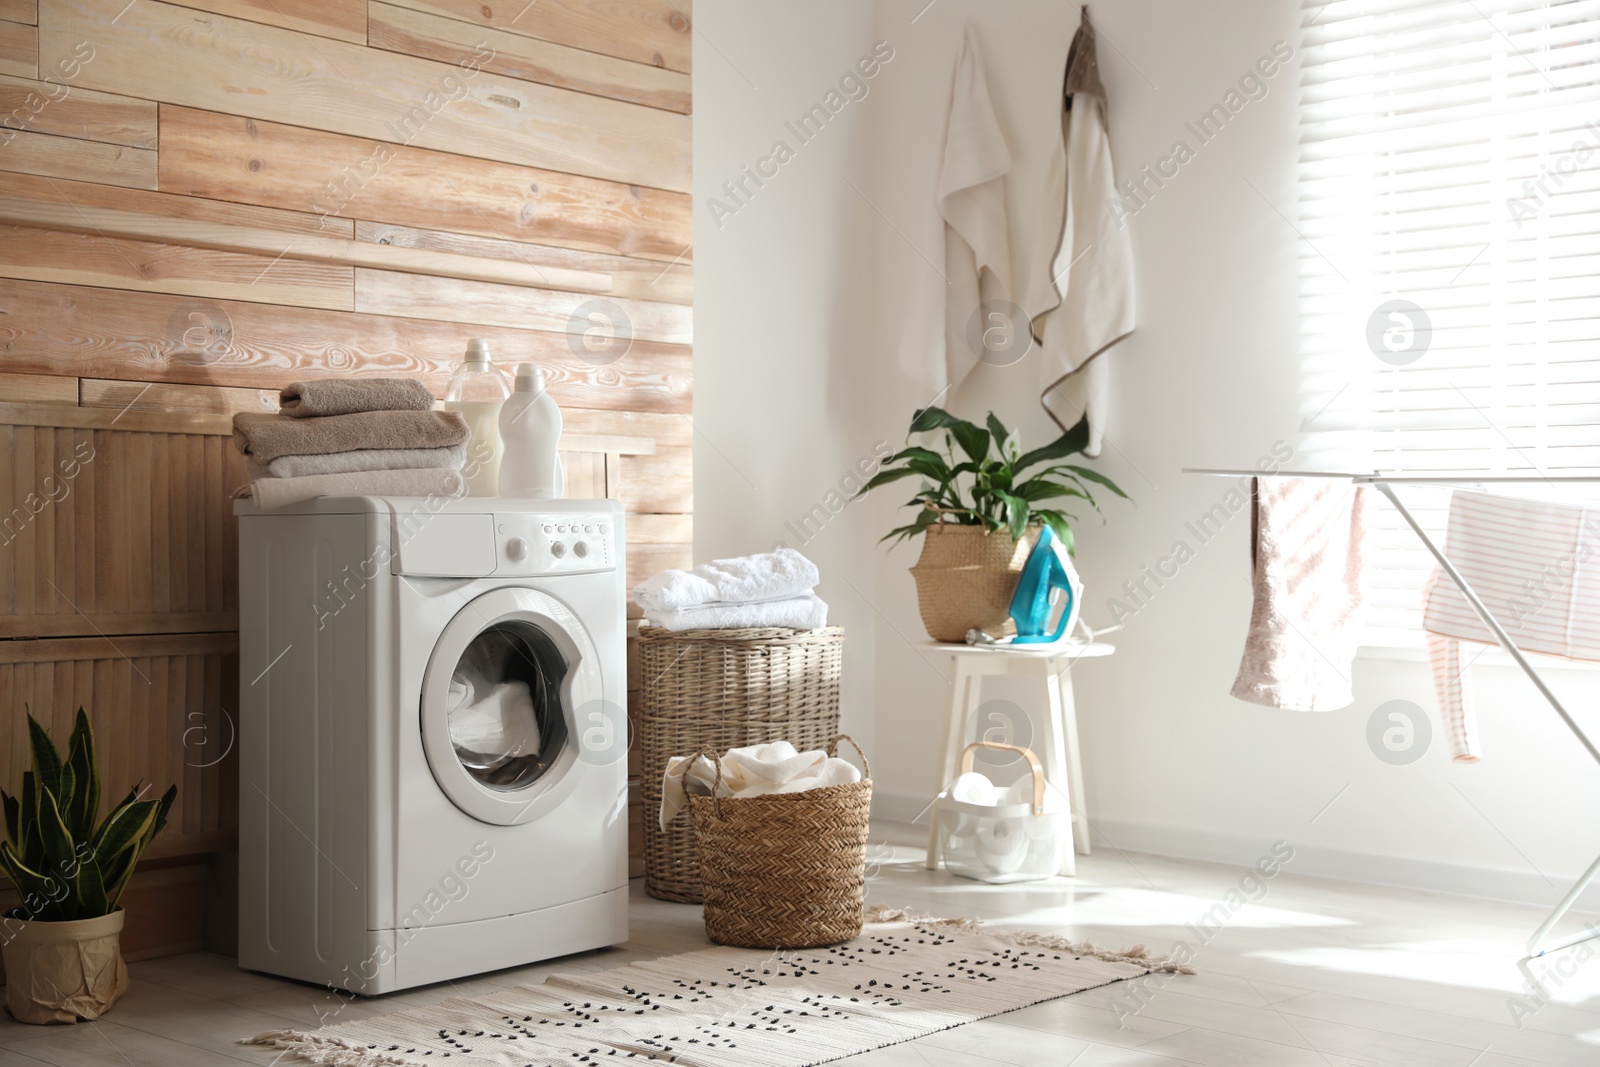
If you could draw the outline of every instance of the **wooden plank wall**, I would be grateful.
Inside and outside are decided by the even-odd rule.
[[[571,434],[652,439],[656,447],[593,460],[587,473],[628,504],[629,580],[688,562],[692,532],[692,245],[690,196],[690,0],[550,0],[497,6],[474,0],[188,0],[0,0],[0,401],[116,410],[130,419],[272,409],[278,387],[320,375],[413,375],[440,394],[469,336],[486,337],[502,361],[542,361]],[[137,611],[144,578],[122,574],[107,545],[82,549],[108,577],[80,602],[40,586],[58,561],[24,557],[0,545],[0,644],[0,702],[46,684],[67,701],[116,693],[114,679],[90,670],[81,694],[77,669],[29,667],[52,641],[226,632],[235,603],[209,585],[176,588]],[[198,538],[228,567],[234,527],[174,488],[200,471],[224,494],[230,469],[219,439],[196,447],[171,423],[152,433],[114,435],[148,477],[115,487],[117,505],[138,510],[164,498],[173,535]],[[57,450],[78,431],[58,429],[17,435],[0,470],[16,470],[24,448]],[[197,806],[195,835],[226,815]]]

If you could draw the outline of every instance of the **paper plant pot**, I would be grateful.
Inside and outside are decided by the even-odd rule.
[[[58,922],[5,920],[0,926],[6,939],[3,947],[8,1011],[21,1022],[37,1024],[92,1021],[106,1011],[128,989],[129,977],[120,949],[120,935],[124,922],[124,912],[119,909],[109,914],[91,919]]]
[[[1029,527],[1021,540],[1013,540],[1006,530],[989,532],[978,526],[936,524],[926,529],[921,556],[911,570],[917,586],[920,615],[931,638],[943,642],[963,642],[969,629],[980,629],[995,637],[1010,631],[1009,606],[1023,568],[1039,534],[1039,527]]]

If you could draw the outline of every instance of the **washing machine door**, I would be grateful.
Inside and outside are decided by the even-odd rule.
[[[421,731],[426,757],[439,787],[460,810],[486,824],[513,825],[530,822],[553,810],[573,789],[587,765],[580,757],[580,724],[587,722],[585,709],[604,706],[601,674],[594,643],[575,613],[558,599],[530,588],[505,588],[486,593],[467,603],[442,630],[427,667],[421,697]]]

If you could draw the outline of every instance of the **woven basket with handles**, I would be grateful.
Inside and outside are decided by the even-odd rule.
[[[794,793],[741,797],[690,796],[690,804],[698,839],[706,934],[715,943],[750,948],[800,949],[840,943],[859,935],[863,925],[865,862],[872,783],[866,756],[852,738],[840,733],[828,746],[829,755],[836,754],[839,741],[848,739],[862,757],[863,781]],[[704,752],[717,766],[720,785],[721,753]]]
[[[669,631],[642,625],[637,636],[642,678],[637,730],[644,830],[645,889],[651,896],[676,902],[701,903],[701,881],[693,826],[688,818],[680,818],[663,831],[658,822],[664,770],[670,757],[708,750],[719,755],[732,748],[788,739],[801,751],[825,748],[838,733],[840,683],[844,634],[842,626],[803,630],[781,628]]]
[[[1015,630],[1010,626],[1009,607],[1021,573],[1039,535],[1039,527],[1029,527],[1021,540],[1013,540],[1007,530],[987,531],[982,527],[942,523],[930,526],[924,534],[923,550],[911,571],[917,587],[919,611],[928,634],[936,641],[963,643],[969,629],[980,629],[995,636]]]

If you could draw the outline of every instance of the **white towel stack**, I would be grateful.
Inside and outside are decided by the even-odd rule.
[[[810,629],[826,626],[827,605],[812,592],[821,577],[815,565],[800,553],[785,547],[769,553],[711,561],[690,571],[666,570],[635,587],[634,596],[650,624],[670,631],[774,627]]]

